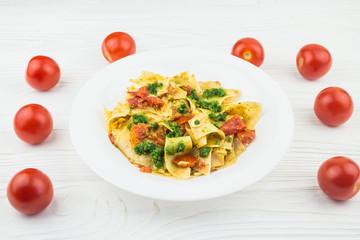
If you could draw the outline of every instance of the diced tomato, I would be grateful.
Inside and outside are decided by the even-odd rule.
[[[141,167],[139,171],[143,173],[151,173],[152,172],[152,168],[150,167]]]
[[[221,130],[224,132],[226,136],[229,135],[235,134],[242,131],[246,129],[246,127],[239,115],[236,115],[224,123],[221,127]]]
[[[149,95],[149,91],[147,87],[145,86],[144,86],[140,88],[137,93],[137,96],[144,97],[142,96],[147,96]]]
[[[164,105],[164,101],[163,103],[160,98],[153,96],[149,96],[151,97],[146,97],[145,99],[149,106],[156,108],[159,108],[163,106]]]
[[[245,146],[246,146],[252,142],[253,142],[253,139],[254,141],[256,135],[255,130],[247,130],[237,133],[237,135],[241,143]]]
[[[142,123],[138,123],[140,124],[132,124],[132,126],[130,130],[130,141],[132,145],[132,146],[140,144],[149,134],[149,125]]]
[[[181,130],[184,135],[186,131],[185,127],[185,124],[181,124],[180,127],[180,132]]]
[[[127,101],[131,107],[138,108],[145,108],[146,106],[150,106],[154,108],[159,108],[163,106],[164,105],[164,101],[163,103],[160,98],[152,96],[149,97],[147,96],[138,97],[140,96],[135,96],[133,97],[128,99]]]
[[[174,93],[175,91],[175,86],[174,88],[173,84],[169,84],[168,91],[168,93]]]
[[[173,106],[172,113],[172,120],[175,120],[181,117],[182,117],[183,114],[182,114],[178,112],[177,113],[177,108],[178,110],[179,106],[175,106],[174,108]]]
[[[111,132],[110,134],[109,132],[108,137],[112,144],[114,144],[115,140]]]
[[[145,86],[141,87],[138,91],[132,91],[126,92],[134,96],[137,96],[142,97],[147,96],[149,95],[149,91],[147,87]]]
[[[137,92],[132,92],[130,91],[126,93],[130,94],[134,96],[137,96]]]
[[[200,161],[199,161],[197,165],[197,166],[199,169],[203,169],[205,167],[205,163],[204,163]]]
[[[160,146],[164,146],[165,144],[165,137],[167,129],[166,127],[162,126],[160,128],[151,135],[151,140],[155,142],[154,143]]]
[[[127,100],[127,101],[131,107],[138,107],[139,103],[139,98],[135,96],[131,98]]]
[[[182,116],[179,118],[173,121],[175,122],[179,124],[179,125],[183,124],[187,122],[193,118],[193,115],[192,114],[188,114],[184,116]]]
[[[172,161],[178,166],[181,167],[194,167],[196,163],[200,162],[199,161],[199,158],[197,158],[190,154],[186,154],[179,156]]]
[[[187,96],[189,96],[193,93],[190,91],[194,89],[189,85],[182,87],[182,89],[186,91],[187,91]]]

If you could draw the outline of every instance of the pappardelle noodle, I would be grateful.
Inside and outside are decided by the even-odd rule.
[[[140,168],[140,171],[181,179],[186,179],[197,176],[208,175],[213,171],[229,166],[237,161],[238,157],[255,138],[255,132],[254,128],[261,115],[261,104],[256,102],[238,102],[241,95],[240,90],[222,88],[220,82],[197,82],[194,75],[184,72],[171,77],[144,71],[138,78],[129,80],[139,86],[128,87],[126,103],[119,103],[112,111],[105,108],[107,130],[110,141],[115,146],[126,156],[131,163]]]

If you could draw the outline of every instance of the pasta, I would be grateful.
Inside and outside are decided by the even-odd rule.
[[[241,95],[240,90],[222,88],[220,82],[197,82],[195,76],[186,72],[170,77],[144,71],[138,78],[129,80],[140,86],[132,86],[128,88],[126,103],[120,103],[112,110],[105,108],[106,127],[110,141],[115,146],[126,156],[131,163],[140,168],[141,171],[178,179],[187,179],[203,175],[209,175],[211,172],[234,164],[239,156],[255,138],[255,132],[254,128],[261,116],[261,104],[256,102],[238,102]]]

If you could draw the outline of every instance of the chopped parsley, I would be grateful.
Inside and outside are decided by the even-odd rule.
[[[182,142],[180,142],[177,147],[176,151],[177,153],[182,152],[185,150],[185,144]]]
[[[220,127],[217,123],[211,122],[215,127],[220,128]]]
[[[187,97],[196,101],[199,100],[198,96],[195,89],[193,89],[192,88],[191,93],[191,94]]]
[[[163,167],[164,157],[164,148],[162,147],[160,147],[153,143],[146,141],[145,140],[142,144],[138,145],[137,144],[134,148],[135,153],[139,155],[148,154],[151,156],[155,166],[158,168],[162,168]]]
[[[200,123],[200,121],[198,119],[194,121],[195,125],[199,125]]]
[[[151,128],[154,128],[152,129],[156,130],[160,127],[159,126],[158,122],[154,122],[150,124]]]
[[[175,154],[174,149],[174,147],[172,146],[167,146],[165,150],[166,150],[166,153],[170,155],[174,155]]]
[[[213,89],[208,89],[204,90],[203,95],[203,97],[207,99],[209,98],[218,97],[222,97],[226,96],[226,91],[222,88],[211,88]]]
[[[163,83],[160,83],[156,81],[157,82],[155,82],[151,84],[149,84],[151,83],[147,84],[147,87],[150,93],[154,95],[157,95],[157,88],[159,88],[163,87]]]
[[[139,123],[148,123],[148,119],[145,115],[141,114],[134,114],[133,117],[133,123],[137,125]]]
[[[207,157],[208,157],[211,150],[211,148],[209,147],[204,147],[200,148],[200,157],[204,157],[202,158]]]
[[[177,112],[182,113],[187,113],[188,111],[187,105],[184,103],[180,105],[181,106],[177,108]]]
[[[137,144],[134,148],[135,153],[139,155],[141,155],[146,154],[151,152],[155,149],[156,145],[156,144],[146,141],[145,140],[142,144],[138,145]]]
[[[227,142],[232,142],[232,138],[230,136],[227,138]]]
[[[174,146],[167,146],[166,149],[166,153],[170,155],[174,155],[176,153],[183,152],[185,149],[185,144],[182,142],[180,142],[177,147],[178,148],[174,149]]]
[[[145,115],[141,114],[134,114],[133,117],[133,122],[129,123],[127,126],[128,130],[130,130],[133,124],[137,125],[139,123],[148,123],[148,119]]]
[[[218,145],[220,145],[220,140],[217,140],[215,144]]]
[[[213,112],[219,112],[223,109],[222,108],[218,101],[198,101],[196,102],[198,107],[201,108],[208,109],[212,111]]]
[[[168,121],[167,123],[171,130],[171,132],[166,135],[166,137],[171,138],[177,137],[181,137],[183,134],[183,133],[180,129],[180,125],[174,122],[170,122]]]
[[[152,151],[150,152],[150,156],[152,157],[154,164],[157,168],[161,168],[163,167],[164,157],[164,148],[162,147],[155,146],[157,147]]]
[[[227,116],[227,113],[221,113],[216,115],[215,113],[211,113],[207,116],[209,116],[209,118],[215,120],[216,122],[221,121],[225,121]]]

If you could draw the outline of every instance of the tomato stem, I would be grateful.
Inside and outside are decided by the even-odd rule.
[[[299,61],[299,66],[301,67],[302,66],[304,62],[303,58],[300,58]]]
[[[245,52],[244,54],[244,58],[247,60],[251,59],[251,53],[249,52]]]

